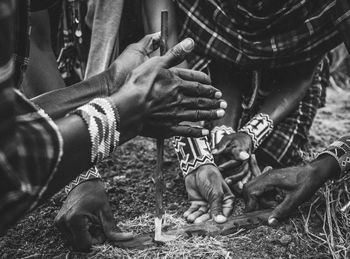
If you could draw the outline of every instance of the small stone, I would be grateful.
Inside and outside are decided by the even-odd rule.
[[[279,240],[279,242],[283,245],[287,245],[292,241],[292,237],[289,235],[283,235]]]

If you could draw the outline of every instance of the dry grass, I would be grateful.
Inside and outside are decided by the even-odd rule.
[[[309,208],[307,215],[303,215],[304,225],[304,231],[313,243],[318,247],[327,249],[333,258],[349,258],[346,256],[350,256],[350,207],[349,203],[350,199],[350,177],[348,174],[346,177],[328,184],[323,188],[320,191],[316,199],[312,203]],[[322,231],[313,231],[310,225],[310,221],[311,215],[317,215],[323,221]]]
[[[231,258],[232,256],[228,250],[228,244],[241,232],[239,231],[236,233],[228,236],[208,237],[186,237],[180,236],[174,241],[165,244],[161,246],[154,246],[143,249],[123,249],[110,245],[97,246],[96,248],[97,252],[90,258],[167,258]],[[147,233],[153,232],[154,222],[153,215],[146,214],[133,220],[130,220],[121,224],[120,227],[125,230],[132,231],[136,234]],[[166,225],[179,227],[185,224],[184,220],[174,215],[166,214],[165,219]]]

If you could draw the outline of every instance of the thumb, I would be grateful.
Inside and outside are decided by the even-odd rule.
[[[160,58],[161,62],[161,67],[166,68],[170,68],[179,64],[183,62],[186,56],[190,53],[191,53],[194,48],[195,44],[193,40],[191,38],[187,38],[182,41],[170,49],[165,55]]]
[[[147,55],[151,54],[153,52],[159,48],[160,44],[160,32],[156,32],[158,33],[155,33],[147,35],[140,40],[137,44],[138,48],[140,48],[141,51]]]
[[[225,139],[222,139],[216,146],[212,151],[213,156],[214,155],[218,155],[225,151],[226,147],[230,144],[230,141],[225,141]]]
[[[286,218],[291,211],[294,207],[294,203],[292,199],[291,200],[291,196],[287,195],[283,201],[282,203],[281,203],[274,209],[269,217],[268,222],[268,224],[273,226],[277,224],[281,219]]]
[[[209,198],[210,209],[213,220],[218,223],[222,223],[226,222],[227,218],[223,215],[223,194],[216,194]]]
[[[132,239],[133,237],[133,233],[129,232],[121,232],[113,231],[113,228],[115,224],[114,219],[111,213],[107,212],[106,213],[102,212],[100,212],[100,217],[103,229],[104,232],[106,237],[108,240],[118,242],[123,241],[127,241]]]

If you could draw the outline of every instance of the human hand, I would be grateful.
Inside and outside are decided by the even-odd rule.
[[[273,211],[269,217],[268,223],[272,225],[276,224],[280,220],[286,217],[297,207],[305,201],[311,198],[314,193],[329,179],[338,166],[334,158],[328,156],[315,161],[308,165],[268,171],[248,183],[244,186],[243,193],[247,211],[252,211],[276,205],[276,201],[272,200],[267,197],[272,192],[278,190],[282,191],[285,195],[283,200]]]
[[[109,93],[111,94],[120,89],[120,88],[124,83],[127,77],[132,70],[136,68],[150,58],[150,55],[159,48],[160,44],[160,33],[149,34],[142,38],[139,42],[131,44],[124,50],[110,66],[106,71],[109,79]]]
[[[185,177],[185,182],[186,188],[191,205],[189,209],[184,214],[185,219],[192,223],[200,223],[213,218],[216,223],[224,223],[229,215],[230,215],[233,209],[234,198],[229,188],[216,167],[212,165],[203,165]]]
[[[241,193],[244,184],[248,182],[252,178],[257,176],[261,174],[258,166],[256,160],[255,155],[251,154],[252,146],[252,141],[249,135],[239,132],[225,135],[212,151],[212,153],[214,156],[216,163],[226,182],[236,193]]]
[[[108,200],[107,196],[104,190],[103,184],[99,179],[82,182],[71,191],[55,219],[55,224],[58,228],[66,237],[74,249],[81,251],[88,251],[92,245],[103,243],[106,239],[113,241],[125,241],[133,238],[132,233],[124,233],[113,231],[115,223]]]
[[[132,72],[123,86],[118,92],[110,97],[111,102],[116,104],[120,113],[121,129],[123,135],[123,127],[128,129],[129,135],[132,128],[134,131],[133,136],[140,133],[145,123],[149,125],[154,125],[163,131],[161,135],[154,131],[145,131],[143,134],[154,137],[161,137],[178,134],[185,135],[191,130],[191,136],[201,136],[209,134],[209,132],[195,127],[184,127],[179,124],[184,121],[190,121],[213,120],[223,117],[225,112],[222,107],[228,106],[224,101],[220,99],[222,95],[220,91],[209,85],[210,81],[207,75],[200,72],[184,69],[167,69],[183,61],[186,55],[191,52],[194,46],[194,42],[190,39],[186,39],[171,49],[163,57],[155,57],[150,59],[141,65]]]

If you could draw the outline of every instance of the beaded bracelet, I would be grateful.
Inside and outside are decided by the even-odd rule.
[[[98,173],[98,169],[95,167],[93,167],[86,172],[81,174],[75,179],[67,185],[65,187],[65,192],[67,195],[77,186],[83,182],[95,179],[101,179],[101,175]]]
[[[239,131],[247,134],[251,137],[253,145],[253,151],[255,151],[260,145],[269,135],[272,132],[273,128],[273,122],[269,117],[267,114],[260,113],[256,115],[245,125]]]
[[[225,135],[227,135],[235,133],[235,132],[233,129],[233,128],[223,125],[221,126],[217,126],[212,129],[210,133],[210,138],[211,136],[210,143],[211,149],[214,149],[216,146],[222,139]]]
[[[212,157],[210,146],[207,137],[193,138],[180,137],[176,136],[178,137],[174,137],[173,143],[178,159],[180,163],[180,168],[182,172],[184,177],[185,177],[202,165],[211,164],[215,165],[213,155]]]
[[[339,139],[331,144],[328,148],[320,153],[317,157],[318,158],[323,155],[327,154],[330,155],[335,158],[340,168],[340,176],[342,177],[350,168],[350,136],[344,136]]]
[[[95,164],[107,157],[110,153],[114,151],[118,144],[120,134],[118,130],[119,120],[119,114],[116,108],[109,102],[107,98],[96,98],[87,104],[79,108],[72,112],[72,114],[75,114],[81,117],[87,125],[90,137],[91,143],[91,163]]]

